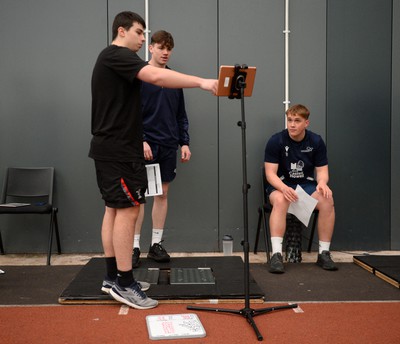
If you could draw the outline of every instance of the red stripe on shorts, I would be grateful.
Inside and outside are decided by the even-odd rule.
[[[120,181],[121,185],[122,188],[127,197],[133,205],[137,206],[141,204],[140,203],[136,201],[134,197],[133,197],[126,184],[123,178],[121,177]]]

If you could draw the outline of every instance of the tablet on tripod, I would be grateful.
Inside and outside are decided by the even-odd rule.
[[[231,66],[221,65],[220,68],[218,82],[218,89],[216,95],[221,96],[231,97],[237,95],[240,91],[240,87],[236,84],[239,79],[245,82],[244,95],[246,97],[250,97],[252,94],[254,83],[256,71],[256,67],[249,67],[245,65],[240,66],[240,65]]]

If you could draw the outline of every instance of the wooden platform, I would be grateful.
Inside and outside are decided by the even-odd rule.
[[[373,274],[385,281],[391,284],[397,288],[400,288],[400,256],[393,256],[371,255],[364,256],[353,256],[353,262]]]

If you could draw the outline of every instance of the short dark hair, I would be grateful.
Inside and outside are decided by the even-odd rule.
[[[297,115],[307,120],[309,118],[310,112],[306,106],[299,104],[298,104],[291,106],[288,110],[287,108],[286,115],[292,114],[290,115]]]
[[[159,44],[163,47],[166,47],[171,50],[174,48],[174,40],[172,36],[169,32],[163,30],[159,30],[152,35],[151,40],[151,44]]]
[[[116,15],[113,23],[112,30],[112,40],[113,40],[117,37],[118,33],[118,29],[119,27],[123,27],[124,29],[129,30],[133,25],[136,22],[142,25],[145,30],[146,26],[144,19],[138,14],[134,12],[128,11],[124,11]]]

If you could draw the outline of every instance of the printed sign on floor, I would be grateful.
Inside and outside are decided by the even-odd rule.
[[[146,320],[149,336],[149,338],[153,340],[168,339],[191,338],[198,338],[206,336],[206,332],[197,315],[192,313],[185,314],[154,315],[146,316]]]

